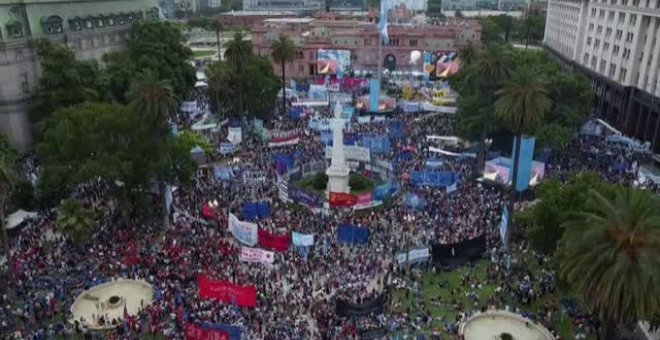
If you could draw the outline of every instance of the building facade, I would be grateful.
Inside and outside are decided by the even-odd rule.
[[[310,13],[324,9],[325,2],[320,0],[243,0],[243,11],[293,11],[297,13]]]
[[[592,105],[595,115],[604,118],[623,132],[644,142],[650,142],[655,153],[660,151],[660,0],[549,0],[544,45],[566,68],[583,73],[590,79],[594,93]]]
[[[272,42],[282,34],[291,38],[297,47],[298,51],[296,59],[286,67],[287,77],[300,78],[315,77],[318,73],[317,53],[319,49],[350,50],[352,70],[356,71],[375,72],[378,67],[378,52],[379,34],[375,22],[348,20],[329,20],[310,18],[279,18],[268,19],[256,24],[252,28],[252,42],[255,54],[270,55]],[[389,44],[382,49],[383,66],[393,71],[416,72],[422,73],[422,63],[410,64],[411,51],[446,52],[455,52],[471,43],[479,44],[481,39],[481,28],[476,21],[463,21],[441,25],[413,24],[390,24],[388,28]],[[274,65],[275,72],[281,74],[281,65]]]
[[[0,80],[0,132],[8,136],[10,142],[20,150],[26,150],[31,146],[30,125],[28,115],[29,102],[33,89],[38,83],[40,69],[33,41],[40,39],[48,39],[64,45],[73,50],[79,59],[99,59],[103,54],[121,48],[129,37],[131,24],[139,20],[158,19],[161,15],[156,0],[11,0],[0,3]]]

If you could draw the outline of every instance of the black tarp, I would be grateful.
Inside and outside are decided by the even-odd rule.
[[[382,294],[370,301],[359,304],[354,303],[341,299],[337,299],[336,306],[336,312],[338,316],[344,317],[355,316],[378,315],[384,313],[386,301],[386,298],[384,294]]]
[[[442,265],[459,265],[469,261],[481,258],[486,250],[486,236],[484,235],[458,243],[452,244],[443,244],[435,243],[431,245],[431,255],[434,263]]]
[[[360,330],[358,331],[359,337],[360,340],[372,340],[381,339],[386,336],[387,332],[387,329],[383,327],[379,327],[379,328],[368,330]]]

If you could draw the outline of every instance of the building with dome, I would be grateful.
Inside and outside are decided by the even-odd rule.
[[[33,41],[41,39],[47,39],[66,46],[74,51],[78,59],[99,59],[103,54],[122,48],[129,37],[131,24],[141,20],[157,20],[162,16],[156,0],[0,0],[0,80],[0,132],[8,136],[10,142],[21,151],[31,148],[30,125],[28,115],[28,109],[32,91],[38,82],[40,68]]]

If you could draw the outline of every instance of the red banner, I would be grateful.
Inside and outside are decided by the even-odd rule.
[[[202,328],[190,323],[186,323],[185,330],[185,340],[229,340],[229,335],[225,332],[216,329],[212,329]]]
[[[372,192],[367,192],[369,193],[365,193],[357,195],[357,198],[356,203],[354,207],[356,209],[362,209],[371,207],[372,199]]]
[[[330,207],[351,207],[355,205],[357,201],[357,196],[352,194],[345,193],[341,193],[329,192],[329,203]]]
[[[258,229],[258,240],[259,244],[262,248],[276,251],[280,252],[284,252],[288,249],[291,242],[291,238],[290,234],[284,235],[274,235],[262,229]]]
[[[256,307],[257,291],[256,287],[252,285],[248,286],[241,286],[225,281],[218,281],[212,280],[204,276],[198,276],[197,280],[199,289],[199,296],[202,298],[214,299],[226,303],[234,303],[241,307]]]

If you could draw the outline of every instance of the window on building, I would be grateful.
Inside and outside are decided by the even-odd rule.
[[[22,25],[20,22],[16,21],[10,21],[6,26],[7,31],[10,38],[19,38],[23,37],[23,32]]]
[[[612,28],[610,27],[609,26],[606,30],[605,36],[608,37],[610,37],[612,32]]]
[[[618,24],[619,22],[620,24],[624,22],[625,18],[625,13],[623,12],[619,12],[618,20]]]
[[[591,46],[592,40],[591,36],[590,38],[589,36],[587,39],[587,46]]]
[[[589,31],[593,31],[594,27],[594,25],[595,24],[591,23],[589,25]]]
[[[58,34],[63,32],[63,21],[61,17],[57,16],[50,16],[50,17],[42,19],[41,21],[41,25],[43,30],[46,34]]]
[[[369,38],[364,38],[363,44],[365,45],[363,46],[371,46],[371,39]]]
[[[604,73],[606,65],[606,64],[605,60],[601,59],[599,67],[599,71],[600,73]]]
[[[629,59],[630,56],[630,52],[631,50],[627,48],[624,48],[623,54],[622,55],[624,59]]]
[[[115,24],[115,20],[114,16],[110,15],[105,17],[105,22],[106,26],[114,26]]]
[[[590,62],[591,68],[595,69],[596,65],[597,59],[595,56],[592,56],[591,59],[591,64]]]
[[[608,76],[611,78],[613,78],[616,71],[616,65],[614,63],[610,63],[609,71]]]
[[[618,45],[614,45],[613,48],[613,55],[616,56],[618,55],[620,48]]]
[[[96,26],[99,27],[103,27],[105,26],[105,22],[103,17],[100,17],[96,19]]]
[[[124,25],[126,22],[125,16],[122,14],[120,14],[117,18],[117,24],[122,25]]]
[[[639,0],[632,0],[632,4],[635,8],[636,7],[639,5]]]
[[[622,38],[622,30],[618,29],[616,32],[616,39],[619,40]]]
[[[599,18],[604,18],[605,12],[603,9],[600,9],[599,12]]]
[[[605,42],[603,47],[603,51],[608,51],[610,46],[611,45],[607,42]]]
[[[630,17],[630,23],[629,21],[630,26],[635,26],[636,24],[637,19],[637,15],[635,14],[631,14]]]
[[[418,42],[417,39],[410,39],[409,44],[410,47],[417,47]]]
[[[632,42],[634,36],[632,32],[628,32],[626,38],[626,42]]]
[[[596,49],[600,47],[600,40],[598,39],[596,39],[594,43],[594,48]]]
[[[583,64],[585,64],[585,66],[588,62],[589,58],[589,54],[587,53],[585,53],[583,57]]]
[[[155,20],[159,19],[159,14],[160,12],[158,8],[157,7],[153,7],[153,8],[147,11],[147,18],[151,20]]]
[[[628,0],[622,0],[621,4],[624,6],[628,6]]]
[[[609,21],[613,21],[614,17],[614,13],[615,15],[614,11],[609,11],[608,15],[608,19]]]
[[[30,93],[30,89],[28,77],[28,73],[25,72],[20,74],[21,88],[22,92],[26,94],[29,93]]]
[[[596,15],[596,10],[597,9],[593,8],[591,10],[591,17],[595,17]]]
[[[620,71],[619,80],[619,82],[625,82],[626,80],[627,73],[627,69],[623,67],[622,67]]]

